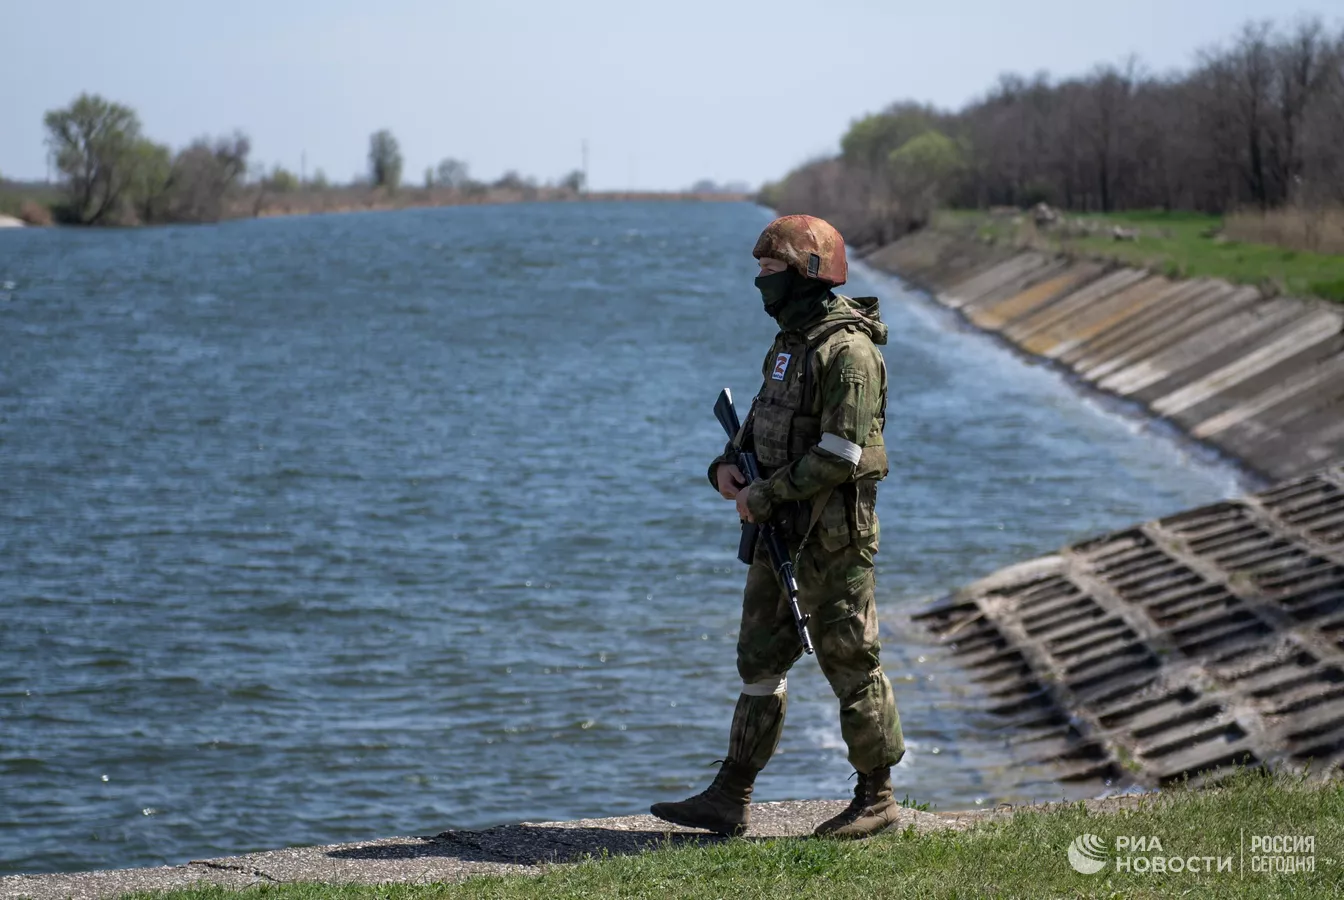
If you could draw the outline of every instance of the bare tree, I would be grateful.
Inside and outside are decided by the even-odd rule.
[[[466,163],[452,158],[446,158],[440,161],[436,169],[436,182],[440,185],[457,190],[463,188],[469,180],[468,167]]]
[[[1289,199],[1305,173],[1303,135],[1307,115],[1326,88],[1333,69],[1337,70],[1336,49],[1328,37],[1319,19],[1307,19],[1300,22],[1293,33],[1273,48],[1274,82],[1273,95],[1277,125],[1269,134],[1270,167],[1280,201]]]
[[[246,173],[250,142],[241,132],[230,137],[211,140],[207,138],[198,139],[180,152],[174,161],[170,185],[170,218],[183,222],[214,222],[224,217],[226,197]]]
[[[841,152],[835,159],[812,160],[769,188],[767,198],[779,208],[838,217],[865,240],[882,241],[919,221],[930,201],[968,206],[1027,205],[1043,201],[1082,211],[1157,208],[1223,212],[1246,206],[1268,209],[1288,204],[1344,202],[1344,30],[1330,32],[1316,19],[1302,19],[1286,30],[1265,22],[1248,23],[1226,44],[1201,51],[1189,71],[1153,76],[1134,59],[1098,67],[1084,77],[1054,81],[1046,75],[1003,75],[983,97],[952,113],[904,102],[855,121],[841,140]],[[890,168],[891,153],[916,137],[939,132],[962,152],[954,177],[945,177],[943,168]],[[926,161],[951,157],[939,152],[919,156]],[[925,140],[920,149],[932,152],[938,144]]]

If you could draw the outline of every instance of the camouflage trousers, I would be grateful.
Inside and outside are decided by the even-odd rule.
[[[880,665],[873,558],[876,542],[851,544],[837,551],[828,551],[811,542],[795,558],[801,610],[810,615],[809,631],[820,666],[839,702],[840,724],[850,763],[862,774],[897,763],[905,750],[892,688]],[[759,542],[747,578],[737,650],[737,667],[744,686],[734,716],[728,757],[754,768],[763,768],[778,746],[787,705],[785,675],[803,652],[783,586],[773,570],[767,548]]]

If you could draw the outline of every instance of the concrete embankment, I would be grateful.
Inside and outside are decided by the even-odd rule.
[[[933,230],[910,235],[867,256],[865,262],[918,285],[981,329],[997,334],[1020,349],[1065,367],[1090,386],[1137,403],[1272,480],[1296,477],[1344,459],[1344,309],[1323,302],[1263,297],[1257,289],[1210,279],[1174,281],[1141,269],[988,245]]]
[[[1039,761],[1059,764],[1063,780],[1103,780],[1114,787],[1133,782],[1154,786],[1235,764],[1304,767],[1330,773],[1344,769],[1344,469],[1343,465],[1278,485],[1261,493],[1171,516],[1071,546],[1058,554],[1013,566],[968,587],[917,618],[933,629],[985,690],[987,710]]]
[[[1330,304],[1264,296],[1256,289],[1211,279],[1178,281],[1116,264],[999,247],[927,230],[868,255],[866,262],[918,285],[974,325],[1070,371],[1085,384],[1137,403],[1279,484],[1260,494],[1182,513],[1078,544],[1053,555],[1011,567],[972,585],[920,617],[985,687],[988,709],[1035,758],[1058,764],[1063,779],[1158,785],[1236,764],[1344,769],[1344,465],[1344,309]]]

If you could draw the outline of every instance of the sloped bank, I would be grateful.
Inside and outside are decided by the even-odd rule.
[[[987,711],[1040,761],[1060,764],[1062,779],[1161,785],[1232,765],[1306,767],[1335,774],[1344,769],[1344,465],[1277,485],[1258,494],[1189,511],[1074,545],[1057,554],[1012,566],[968,587],[916,617],[942,639],[987,693]]]
[[[1025,351],[1057,363],[1091,386],[1137,403],[1194,437],[1234,457],[1271,481],[1296,477],[1344,459],[1344,313],[1328,304],[1289,298],[1265,298],[1257,289],[1212,279],[1174,281],[1138,268],[985,244],[928,229],[906,237],[867,256],[865,262],[914,284],[979,328],[996,334]]]

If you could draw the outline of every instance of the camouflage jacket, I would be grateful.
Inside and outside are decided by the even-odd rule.
[[[824,547],[832,549],[876,533],[875,486],[888,472],[883,435],[887,389],[885,363],[876,345],[886,343],[887,327],[880,322],[877,299],[836,296],[831,312],[802,331],[780,331],[763,364],[763,384],[738,435],[709,467],[709,479],[716,486],[717,465],[735,461],[739,449],[755,450],[765,478],[753,485],[748,502],[757,521],[772,517],[780,507],[794,501],[810,501],[832,489],[816,525]]]

